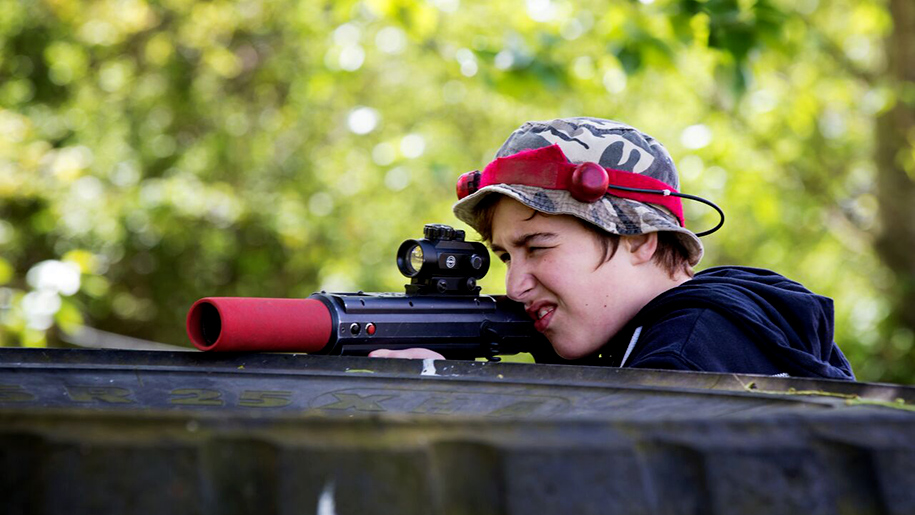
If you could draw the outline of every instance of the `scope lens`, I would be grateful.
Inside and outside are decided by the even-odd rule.
[[[410,268],[413,273],[418,273],[421,268],[422,268],[424,255],[422,249],[419,245],[415,245],[409,252],[409,258],[408,263]]]

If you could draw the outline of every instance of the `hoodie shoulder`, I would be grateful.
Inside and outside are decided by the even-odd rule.
[[[628,365],[637,368],[672,369],[774,375],[786,372],[784,367],[763,352],[733,320],[710,308],[692,308],[684,306],[668,312],[664,320],[644,328],[641,335],[643,342]]]
[[[707,310],[715,315],[705,315],[711,331],[705,344],[711,353],[728,354],[741,347],[761,353],[766,363],[760,362],[758,373],[767,373],[773,369],[778,369],[791,375],[848,379],[854,378],[849,364],[833,341],[834,318],[832,300],[809,291],[801,284],[769,270],[743,267],[717,267],[700,272],[691,280],[655,298],[638,314],[634,322],[644,326],[669,325],[668,319],[673,316],[697,310]],[[678,338],[667,330],[665,338]],[[735,331],[723,331],[724,326],[734,327]],[[715,336],[714,330],[722,334]]]

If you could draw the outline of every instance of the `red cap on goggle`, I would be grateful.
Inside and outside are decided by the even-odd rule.
[[[487,186],[497,184],[509,184],[533,186],[553,190],[566,190],[577,200],[588,203],[596,202],[606,194],[665,207],[675,216],[681,226],[685,226],[682,203],[679,197],[670,195],[679,193],[673,187],[659,180],[632,172],[607,168],[592,162],[576,164],[569,162],[559,145],[555,144],[551,146],[523,151],[513,155],[496,159],[487,165],[483,172],[475,171],[465,173],[458,180],[456,188],[459,200]],[[650,191],[631,191],[631,189],[646,190]]]

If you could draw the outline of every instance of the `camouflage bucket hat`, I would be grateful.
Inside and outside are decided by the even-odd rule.
[[[611,172],[631,172],[640,176],[632,178],[661,185],[661,189],[679,190],[678,173],[669,154],[663,146],[651,137],[630,126],[610,120],[583,117],[528,122],[512,133],[496,154],[496,159],[490,166],[505,158],[525,155],[536,149],[555,146],[570,164],[595,163]],[[620,193],[628,198],[611,193],[603,194],[595,202],[585,202],[568,190],[499,182],[486,185],[459,200],[453,207],[455,216],[480,232],[480,214],[476,208],[483,199],[492,194],[504,195],[542,213],[571,215],[597,226],[610,233],[620,235],[633,235],[663,231],[674,232],[688,251],[690,266],[698,264],[703,254],[703,245],[695,234],[681,225],[682,213],[678,199],[672,204],[673,197],[658,195],[637,195]]]

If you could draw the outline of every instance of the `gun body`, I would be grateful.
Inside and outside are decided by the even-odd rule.
[[[467,359],[522,352],[541,354],[551,347],[542,334],[538,333],[521,305],[502,296],[463,295],[411,295],[395,293],[331,293],[321,292],[304,299],[206,298],[195,303],[188,314],[187,327],[191,341],[202,350],[305,352],[350,355],[365,355],[376,349],[401,349],[420,347],[431,349],[451,359]]]
[[[401,294],[332,294],[321,293],[310,296],[328,306],[336,330],[328,351],[337,354],[364,355],[378,348],[397,349],[422,347],[434,350],[449,358],[464,359],[522,352],[544,338],[533,328],[533,324],[520,305],[504,297],[482,296],[413,296]]]
[[[426,224],[423,239],[405,241],[398,250],[396,260],[399,270],[411,280],[404,293],[316,293],[305,299],[279,299],[228,297],[203,298],[192,305],[187,318],[187,333],[196,347],[206,351],[270,351],[365,355],[376,349],[428,348],[452,359],[492,358],[497,354],[531,353],[539,361],[557,362],[558,357],[544,336],[535,330],[533,322],[520,304],[505,297],[479,295],[478,281],[489,269],[488,251],[482,243],[464,241],[464,231],[440,224]]]

